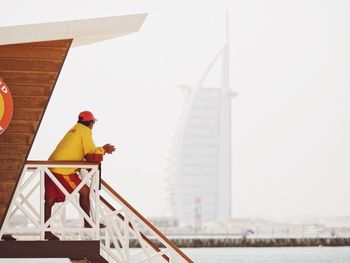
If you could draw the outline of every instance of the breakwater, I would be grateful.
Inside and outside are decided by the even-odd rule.
[[[192,238],[190,239],[173,239],[172,241],[179,247],[283,247],[322,246],[350,246],[350,238],[254,238],[250,239],[238,238],[214,238],[196,239]]]
[[[304,247],[327,246],[350,246],[350,238],[245,238],[180,238],[169,239],[177,246],[181,248],[188,248],[211,247]],[[130,240],[130,247],[140,247],[138,241],[134,240]],[[157,246],[162,247],[160,243],[155,240],[152,240]]]

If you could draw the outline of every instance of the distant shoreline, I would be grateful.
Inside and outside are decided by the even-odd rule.
[[[350,238],[245,238],[247,239],[241,238],[173,238],[175,239],[170,239],[175,245],[181,248],[198,248],[221,247],[308,247],[331,246],[350,246]],[[140,247],[136,240],[130,240],[130,246],[135,248]],[[162,247],[160,243],[155,240],[152,240],[157,246]]]

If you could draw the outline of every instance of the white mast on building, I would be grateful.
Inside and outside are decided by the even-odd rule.
[[[229,18],[227,13],[226,18],[226,43],[222,52],[222,68],[221,83],[222,87],[220,115],[220,128],[219,159],[219,165],[218,182],[220,190],[218,192],[218,218],[223,219],[231,217],[231,200],[232,195],[231,191],[232,187],[231,182],[232,171],[231,166],[232,161],[231,154],[231,100],[234,94],[231,92],[229,84],[229,54]]]

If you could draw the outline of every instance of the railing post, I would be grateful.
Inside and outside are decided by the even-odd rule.
[[[78,220],[80,225],[84,225],[84,218],[82,214],[80,213],[78,213],[79,220]],[[78,235],[79,240],[82,240],[83,234],[83,233],[84,232],[80,231],[79,230]],[[75,197],[74,196],[76,202],[78,203],[79,202],[79,198],[77,194]]]
[[[98,169],[97,169],[95,173],[92,177],[91,183],[92,181],[94,195],[95,211],[94,211],[95,213],[94,218],[95,216],[96,239],[100,239],[100,213],[99,208],[100,210],[100,203],[99,205],[100,199],[99,193],[100,177],[100,173]]]
[[[27,169],[27,166],[25,165],[21,175],[17,186],[14,194],[12,198],[11,202],[4,220],[2,226],[0,230],[0,238],[1,238],[5,231],[3,230],[6,230],[6,226],[10,217],[11,211],[16,202],[16,200],[20,192],[20,187],[22,183],[23,179]]]
[[[45,222],[45,184],[44,186],[45,175],[44,168],[43,170],[41,166],[39,169],[40,169],[40,240],[44,240],[45,232],[45,226],[44,228]]]
[[[124,239],[126,259],[130,262],[130,240],[129,217],[131,217],[131,215],[126,209],[125,211],[124,229]]]
[[[65,231],[66,225],[66,211],[67,211],[66,207],[64,207],[61,212],[61,222],[63,230],[62,231],[62,238],[65,239],[66,239],[66,229]]]

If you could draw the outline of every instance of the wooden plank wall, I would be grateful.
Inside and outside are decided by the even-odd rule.
[[[0,78],[6,83],[12,94],[14,106],[14,113],[12,121],[6,131],[0,135],[0,228],[11,200],[25,162],[29,153],[44,113],[63,64],[71,44],[72,40],[60,40],[20,44],[4,45],[0,46]]]

